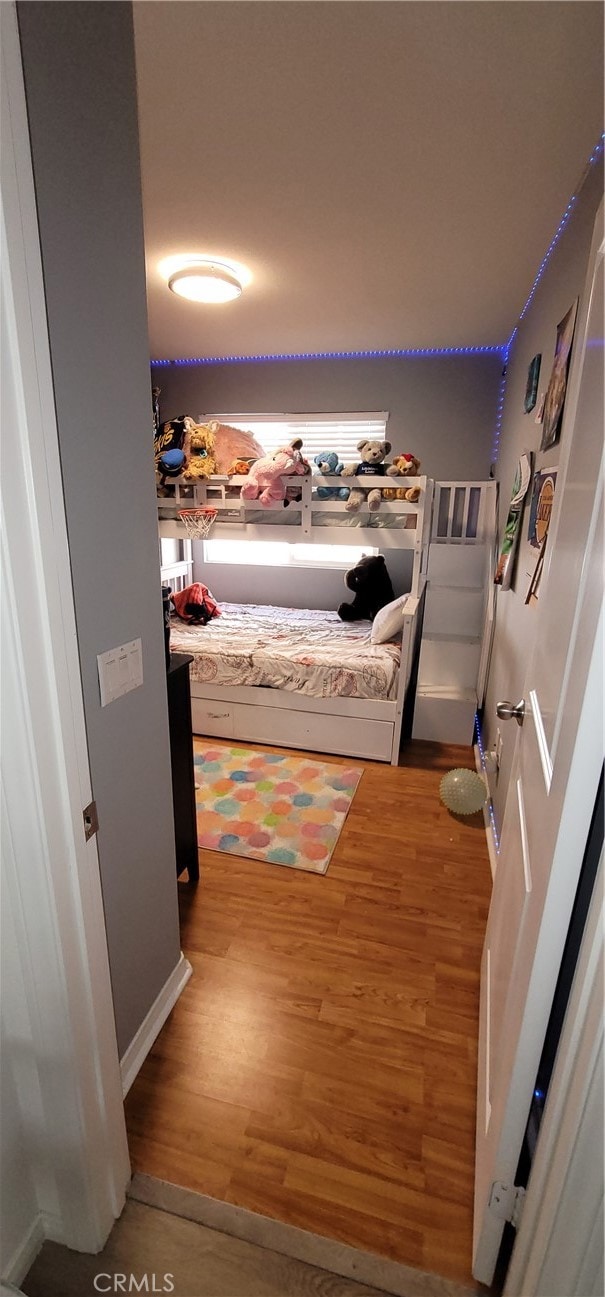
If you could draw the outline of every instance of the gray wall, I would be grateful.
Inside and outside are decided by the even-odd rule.
[[[180,957],[170,767],[151,430],[144,262],[131,4],[124,3],[40,3],[30,0],[18,8],[38,210],[91,775],[100,821],[98,841],[119,1049],[122,1055]],[[101,710],[96,654],[138,637],[142,637],[144,685]]]
[[[531,306],[522,322],[512,350],[507,378],[500,455],[497,474],[500,485],[500,536],[504,527],[518,455],[525,450],[534,451],[534,469],[557,466],[560,446],[543,453],[539,449],[542,427],[535,423],[535,410],[527,416],[523,408],[528,365],[535,354],[542,354],[539,392],[545,391],[552,366],[557,326],[576,297],[582,297],[595,218],[603,190],[603,164],[595,164],[588,175],[571,219],[549,263]],[[495,711],[496,703],[501,699],[518,700],[522,695],[526,667],[534,642],[537,618],[536,608],[525,606],[525,599],[536,556],[527,539],[530,491],[526,499],[521,525],[521,538],[513,589],[497,592],[496,623],[484,719],[484,743],[486,748],[495,745],[497,726],[501,729],[503,744],[501,769],[497,783],[492,779],[492,793],[498,825],[502,822],[514,751],[516,726],[510,722],[498,722]],[[602,427],[594,433],[602,436]]]
[[[299,413],[380,410],[390,411],[388,434],[394,453],[414,453],[421,460],[423,472],[436,479],[484,479],[488,475],[498,387],[502,366],[499,355],[418,358],[242,363],[212,366],[169,366],[153,369],[153,380],[161,389],[161,411],[163,420],[182,413]]]
[[[281,607],[336,609],[342,601],[352,601],[354,595],[344,587],[344,570],[308,568],[275,568],[260,566],[241,566],[218,563],[202,564],[202,544],[193,543],[195,579],[203,581],[210,589],[217,599],[235,603],[272,604]],[[412,553],[385,549],[384,554],[396,596],[410,589],[412,570]],[[342,538],[355,545],[355,533],[353,529]],[[375,544],[380,548],[380,531]]]
[[[388,434],[394,453],[416,453],[426,474],[437,479],[484,479],[488,476],[498,389],[503,364],[497,355],[480,356],[250,363],[210,366],[168,366],[153,369],[153,380],[161,389],[162,419],[188,412],[195,417],[203,413],[299,413],[380,410],[389,410]],[[288,606],[335,607],[343,598],[343,573],[330,571],[253,568],[240,569],[216,563],[202,570],[196,545],[196,576],[210,586],[217,598],[238,602],[267,602]],[[387,553],[387,560],[396,594],[408,588],[411,563],[405,554]],[[354,531],[342,538],[355,545]]]

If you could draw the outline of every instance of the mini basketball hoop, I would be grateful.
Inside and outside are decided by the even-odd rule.
[[[194,509],[186,509],[178,511],[178,516],[184,525],[189,539],[203,539],[208,536],[217,515],[217,509],[210,507]]]

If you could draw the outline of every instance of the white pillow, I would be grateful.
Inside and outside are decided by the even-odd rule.
[[[404,594],[383,607],[376,615],[372,624],[371,635],[371,642],[375,644],[381,644],[391,639],[401,631],[403,626],[403,612],[408,596]]]

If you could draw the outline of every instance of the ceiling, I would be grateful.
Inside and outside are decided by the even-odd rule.
[[[492,344],[506,341],[528,294],[534,274],[602,128],[603,9],[600,3],[514,0],[425,2],[253,0],[247,2],[139,0],[134,3],[151,352],[154,358]],[[200,306],[170,294],[156,267],[162,258],[179,252],[231,257],[249,268],[253,280],[238,301],[219,306]]]

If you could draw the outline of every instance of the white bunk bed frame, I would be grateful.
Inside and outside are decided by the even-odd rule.
[[[343,486],[340,476],[284,478],[301,489],[301,501],[289,503],[288,512],[298,520],[285,526],[272,522],[248,522],[247,517],[263,508],[255,501],[243,501],[230,495],[228,489],[246,484],[246,477],[212,477],[192,484],[176,479],[174,498],[157,500],[161,510],[214,507],[217,512],[211,535],[223,538],[331,544],[352,544],[411,551],[413,558],[411,592],[404,608],[399,674],[395,699],[386,701],[343,697],[317,698],[278,689],[254,686],[217,686],[191,681],[193,732],[201,735],[263,743],[398,763],[405,701],[419,651],[431,529],[446,527],[449,539],[470,544],[481,534],[483,496],[475,489],[488,484],[463,483],[464,501],[457,491],[455,519],[453,493],[450,519],[433,512],[434,482],[424,477],[405,479],[405,486],[417,486],[421,493],[418,502],[382,501],[379,512],[414,518],[413,527],[379,528],[375,526],[316,526],[313,513],[346,514],[343,501],[337,499],[319,500],[313,494],[318,486]],[[193,578],[190,545],[181,560],[161,568],[162,579],[179,588]],[[159,517],[160,538],[187,538],[183,523],[177,518]],[[363,487],[385,487],[385,477],[364,476]],[[362,505],[361,522],[375,518]],[[391,479],[389,487],[402,483]]]

